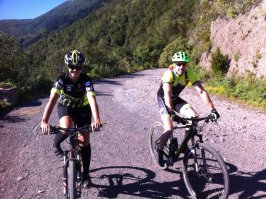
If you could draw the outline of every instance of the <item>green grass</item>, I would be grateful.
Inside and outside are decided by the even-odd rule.
[[[266,81],[264,80],[257,80],[254,78],[247,77],[243,79],[232,78],[232,79],[225,78],[223,79],[219,78],[215,78],[208,81],[205,87],[206,89],[209,93],[218,95],[231,99],[244,105],[250,106],[252,107],[263,111],[266,112]]]

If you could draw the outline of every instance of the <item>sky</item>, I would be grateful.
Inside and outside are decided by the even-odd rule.
[[[50,10],[66,1],[67,0],[0,0],[0,20],[5,19],[32,19],[37,17],[49,11]]]

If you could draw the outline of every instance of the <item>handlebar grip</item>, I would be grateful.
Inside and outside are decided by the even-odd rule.
[[[56,127],[52,126],[50,126],[50,130],[49,134],[57,134]]]
[[[218,118],[216,118],[216,116],[211,113],[208,117],[208,120],[207,118],[208,122],[211,121],[212,122],[216,122]]]
[[[171,116],[173,121],[178,122],[176,123],[181,123],[183,125],[187,124],[187,120],[184,118],[179,117],[179,116],[174,113],[175,114],[171,114],[173,115]]]

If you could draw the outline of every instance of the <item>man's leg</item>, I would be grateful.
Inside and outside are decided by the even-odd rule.
[[[63,152],[61,148],[61,143],[69,136],[66,134],[64,134],[60,132],[61,133],[56,134],[55,139],[54,137],[53,149],[56,155],[61,156],[63,156]],[[60,127],[64,128],[68,128],[73,127],[73,121],[71,117],[69,116],[64,116],[60,118],[59,123]]]
[[[178,112],[188,118],[195,117],[199,116],[198,115],[189,103],[179,103],[181,104],[177,104],[176,107],[177,112]],[[189,141],[191,141],[191,145],[193,145],[194,141],[194,138],[193,138]],[[185,136],[189,133],[189,131],[188,133],[189,129],[186,129],[185,133],[187,134]],[[187,147],[185,147],[183,152],[185,152]]]
[[[176,108],[176,111],[185,116],[188,118],[195,117],[199,116],[198,115],[195,111],[190,104],[186,103],[179,103],[181,104],[177,104],[175,108]]]

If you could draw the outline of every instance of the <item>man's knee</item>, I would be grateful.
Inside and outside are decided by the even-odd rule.
[[[191,117],[196,117],[197,115],[197,114],[192,107],[191,104],[187,103],[188,104],[185,104],[181,107],[180,112],[182,115],[186,115],[185,116],[190,118]]]

